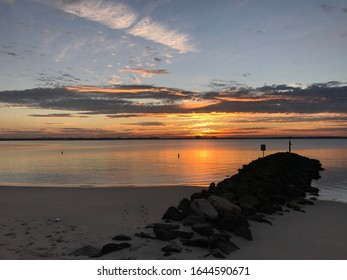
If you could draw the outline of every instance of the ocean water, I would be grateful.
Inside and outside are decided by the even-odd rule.
[[[110,141],[8,141],[0,142],[0,185],[15,186],[97,187],[110,186],[170,186],[177,185],[206,187],[212,182],[218,182],[235,173],[245,164],[262,156],[260,149],[260,144],[266,144],[267,148],[265,155],[276,152],[288,150],[288,140],[276,139],[229,140],[225,139],[192,139],[188,140],[132,140]],[[292,151],[302,155],[320,160],[326,170],[321,173],[322,178],[312,184],[321,189],[321,197],[325,199],[343,201],[347,202],[347,141],[343,139],[292,139]]]

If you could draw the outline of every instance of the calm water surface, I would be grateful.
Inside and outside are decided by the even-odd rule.
[[[167,185],[208,186],[210,182],[218,182],[236,173],[238,168],[261,156],[260,144],[267,144],[266,154],[288,150],[288,140],[225,140],[217,139],[215,140],[141,140],[107,141],[48,141],[0,142],[0,185],[27,186],[69,186],[73,187],[88,186],[150,186]],[[293,152],[320,160],[326,170],[321,173],[323,178],[313,183],[322,190],[322,198],[347,201],[347,141],[343,139],[325,140],[326,139],[300,140],[293,139]]]

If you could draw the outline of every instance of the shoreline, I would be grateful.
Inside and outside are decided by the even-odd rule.
[[[61,186],[53,185],[35,185],[35,186],[31,184],[26,185],[24,184],[19,185],[17,184],[13,185],[9,184],[0,184],[0,188],[46,188],[51,189],[49,188],[68,189],[103,189],[122,188],[120,189],[129,188],[168,188],[175,187],[179,188],[183,187],[200,188],[206,188],[206,183],[205,185],[201,184],[165,184],[155,185],[151,184],[145,185],[146,184],[140,185],[130,185],[122,184],[118,185],[112,184],[100,184],[96,185],[90,184],[73,184],[69,185],[65,184]]]
[[[141,187],[88,188],[48,187],[10,187],[0,187],[0,259],[90,259],[86,257],[76,257],[69,255],[75,250],[87,245],[99,248],[108,243],[113,242],[112,237],[118,234],[125,234],[132,237],[130,248],[108,254],[96,259],[205,259],[206,251],[199,248],[187,247],[182,253],[164,257],[161,248],[168,244],[158,240],[141,239],[133,235],[143,230],[146,225],[161,221],[161,216],[169,206],[178,204],[181,199],[189,196],[202,188],[190,187]],[[272,215],[266,216],[274,225],[251,222],[251,227],[254,238],[252,242],[233,236],[232,240],[240,249],[230,254],[227,259],[347,259],[347,226],[345,222],[347,215],[347,204],[342,202],[317,200],[314,206],[305,206],[306,213],[294,212],[286,213],[282,216]],[[171,242],[179,244],[179,239]]]
[[[101,184],[95,185],[91,184],[71,185],[67,185],[65,184],[61,186],[53,185],[35,185],[30,184],[26,185],[20,184],[22,185],[14,184],[16,185],[6,184],[0,184],[0,189],[3,188],[41,188],[46,189],[44,188],[51,189],[111,189],[142,188],[146,189],[155,188],[196,188],[197,190],[208,189],[206,182],[205,184],[166,184],[155,185],[151,184],[145,185],[128,185],[122,184],[118,185],[112,184]],[[328,194],[324,194],[325,189],[320,189],[320,195],[318,199],[320,201],[334,202],[347,204],[347,200],[340,200],[335,198],[331,198]]]

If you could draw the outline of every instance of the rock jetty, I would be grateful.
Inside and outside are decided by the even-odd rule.
[[[317,160],[286,152],[273,154],[253,161],[239,169],[238,173],[216,184],[212,182],[208,188],[194,194],[189,198],[183,198],[176,207],[171,205],[163,215],[165,223],[152,225],[154,236],[158,239],[167,241],[180,238],[182,246],[197,246],[209,249],[209,254],[219,258],[239,248],[229,240],[233,234],[251,241],[252,237],[249,221],[271,224],[264,214],[270,215],[276,213],[280,215],[289,209],[304,212],[301,205],[313,205],[313,199],[307,199],[307,195],[318,196],[319,189],[311,186],[311,182],[320,178],[319,172],[323,170],[321,163]],[[178,230],[181,225],[191,227],[191,232]],[[181,248],[175,247],[173,251],[165,250],[167,256],[174,252],[180,252]]]
[[[324,170],[318,160],[307,158],[294,153],[275,153],[274,154],[255,160],[239,169],[238,173],[216,184],[212,182],[209,187],[192,194],[190,198],[183,198],[177,206],[170,206],[162,216],[163,222],[147,225],[145,231],[134,234],[137,237],[164,241],[170,243],[161,248],[165,257],[180,253],[184,250],[190,250],[186,247],[201,247],[207,250],[206,257],[211,255],[217,258],[224,258],[232,252],[240,248],[231,241],[233,234],[251,241],[253,239],[249,221],[271,224],[266,215],[276,214],[280,215],[291,210],[304,212],[301,205],[313,205],[316,198],[319,194],[319,189],[311,186],[311,182],[320,178],[320,171]],[[87,245],[71,253],[76,256],[84,255],[92,258],[102,256],[111,252],[131,247],[131,243],[108,243],[100,250]],[[131,237],[123,234],[119,234],[113,237],[113,241],[132,241]],[[309,194],[311,199],[306,199]]]

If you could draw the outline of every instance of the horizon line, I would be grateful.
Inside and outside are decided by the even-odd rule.
[[[89,141],[112,140],[172,140],[231,140],[250,140],[255,139],[253,140],[260,139],[347,139],[347,136],[264,136],[262,137],[258,136],[250,137],[244,136],[226,137],[206,136],[178,137],[161,137],[153,136],[151,137],[37,137],[29,138],[31,137],[15,138],[1,138],[0,136],[0,141]]]

